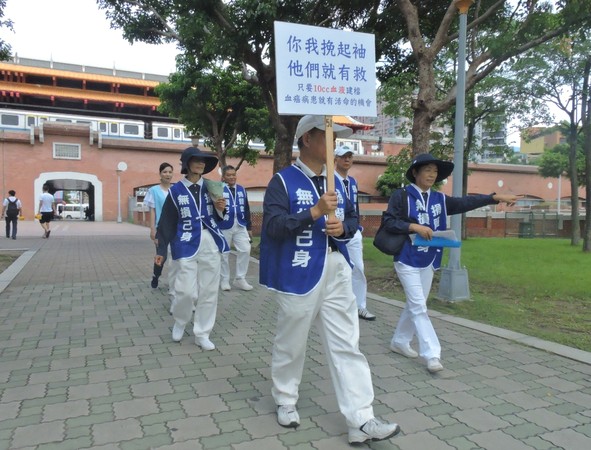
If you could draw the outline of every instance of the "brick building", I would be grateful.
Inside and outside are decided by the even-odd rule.
[[[13,188],[23,203],[25,217],[31,219],[35,212],[42,185],[47,182],[60,199],[63,191],[80,191],[94,212],[95,220],[117,220],[121,209],[122,220],[142,221],[146,217],[136,209],[136,201],[141,201],[146,188],[158,182],[158,165],[166,160],[175,167],[175,181],[180,178],[179,156],[183,149],[192,144],[191,137],[185,135],[183,127],[174,120],[159,114],[157,108],[159,101],[153,90],[158,83],[166,81],[166,77],[33,60],[20,60],[0,63],[0,186],[4,195]],[[469,192],[511,192],[527,196],[521,207],[539,203],[551,204],[561,197],[566,204],[570,195],[569,183],[554,179],[543,179],[538,175],[536,167],[495,164],[470,165]],[[358,179],[364,200],[362,211],[380,211],[385,208],[384,199],[376,198],[375,182],[386,168],[385,157],[366,150],[363,155],[358,155],[351,174]],[[239,182],[247,188],[251,202],[255,205],[262,200],[263,192],[272,174],[272,157],[262,154],[256,168],[243,165],[239,173]],[[371,142],[360,139],[364,148],[374,149]],[[444,192],[451,193],[451,182],[443,187]]]

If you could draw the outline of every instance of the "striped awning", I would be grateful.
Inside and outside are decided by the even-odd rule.
[[[375,125],[371,124],[366,124],[358,121],[349,116],[333,116],[333,122],[339,125],[346,126],[353,129],[354,131],[365,130],[373,129]]]

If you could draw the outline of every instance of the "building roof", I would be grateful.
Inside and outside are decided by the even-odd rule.
[[[152,97],[126,94],[69,88],[28,84],[18,83],[9,83],[0,81],[0,92],[3,96],[19,96],[28,95],[33,96],[54,97],[58,97],[66,99],[80,100],[84,102],[92,101],[95,102],[115,104],[124,104],[155,108],[161,103],[157,97]]]
[[[24,66],[17,64],[6,62],[0,62],[0,73],[3,74],[13,72],[20,75],[31,75],[53,77],[57,78],[97,82],[121,84],[131,86],[145,87],[152,88],[156,87],[161,82],[137,78],[123,77],[84,72],[77,72],[41,67]]]
[[[93,112],[122,114],[129,118],[141,120],[147,116],[169,119],[158,112],[160,100],[154,91],[157,86],[168,78],[154,79],[154,76],[130,72],[119,72],[112,70],[58,63],[52,61],[26,60],[24,64],[19,64],[20,59],[10,62],[0,62],[0,106],[9,107],[19,107],[42,108],[56,112],[76,109],[88,114]]]

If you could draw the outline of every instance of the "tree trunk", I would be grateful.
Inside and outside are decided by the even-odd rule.
[[[274,155],[273,174],[292,164],[292,152],[294,141],[295,132],[299,118],[295,116],[278,116],[278,120],[281,126],[275,126],[275,133],[276,141]]]
[[[294,143],[294,138],[299,116],[285,115],[280,115],[277,110],[276,100],[276,88],[275,71],[273,67],[260,62],[257,72],[258,79],[257,83],[261,89],[264,102],[269,112],[271,122],[275,131],[275,141],[273,174],[292,164],[292,150]]]
[[[418,108],[414,110],[414,118],[411,132],[412,140],[412,152],[413,156],[420,154],[429,152],[430,144],[430,131],[433,120],[429,111],[425,109]]]
[[[476,123],[474,121],[470,120],[467,125],[467,137],[463,153],[463,157],[462,161],[463,165],[462,174],[462,196],[466,196],[468,193],[468,187],[467,189],[469,172],[468,171],[468,162],[474,139]],[[462,217],[461,227],[462,241],[467,239],[466,214],[463,212]],[[473,101],[474,97],[470,100]]]
[[[572,226],[571,245],[575,246],[579,245],[581,234],[579,215],[579,201],[578,192],[579,186],[576,160],[577,152],[577,128],[576,123],[572,119],[571,122],[568,139],[569,143],[569,173],[571,189],[571,222]]]
[[[585,156],[585,226],[583,238],[583,252],[591,252],[591,85],[591,56],[589,56],[586,61],[584,69],[583,87],[582,110],[585,113],[582,115],[584,140],[583,148]]]

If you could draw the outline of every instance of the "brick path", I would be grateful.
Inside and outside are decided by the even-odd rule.
[[[21,222],[18,240],[0,240],[0,247],[26,250],[18,261],[0,277],[0,449],[157,449],[161,450],[208,449],[260,450],[289,449],[348,449],[345,423],[337,408],[323,353],[316,334],[311,334],[298,407],[302,422],[297,430],[278,427],[270,394],[270,356],[274,327],[274,305],[267,291],[256,284],[258,264],[252,263],[249,281],[257,287],[248,293],[233,290],[220,295],[217,324],[211,337],[218,349],[203,353],[188,334],[180,344],[172,342],[166,285],[153,291],[149,286],[153,249],[147,229],[125,223],[54,223],[51,238],[44,240],[38,223]],[[402,303],[374,296],[367,301],[379,320],[361,323],[361,348],[368,358],[373,373],[376,415],[400,423],[403,433],[389,441],[371,444],[368,448],[417,450],[486,449],[494,450],[553,449],[581,450],[591,448],[591,354],[433,312],[435,326],[442,341],[445,371],[431,376],[420,363],[389,352],[387,345]]]

